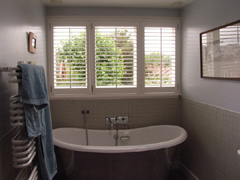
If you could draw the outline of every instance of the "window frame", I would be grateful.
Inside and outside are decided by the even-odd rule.
[[[143,32],[145,27],[174,27],[175,29],[175,69],[176,67],[175,74],[175,87],[145,87],[144,85],[144,90],[146,93],[155,92],[170,92],[179,93],[180,72],[180,55],[179,48],[180,50],[179,35],[179,24],[174,22],[162,22],[144,21],[143,23],[142,21],[142,26]],[[145,53],[144,53],[143,58],[144,56],[144,64],[145,62]],[[143,48],[143,52],[146,52],[145,51]],[[144,34],[143,37],[144,39]],[[145,68],[145,63],[144,66]]]
[[[51,94],[49,95],[58,94],[80,94],[82,95],[91,93],[90,90],[90,86],[91,82],[89,69],[90,64],[89,55],[90,53],[88,49],[87,52],[87,59],[86,57],[87,65],[87,88],[74,88],[70,89],[66,88],[56,89],[54,87],[54,55],[53,51],[54,49],[53,42],[54,44],[53,37],[53,27],[56,26],[67,26],[65,27],[74,26],[86,26],[86,30],[87,46],[87,50],[90,45],[89,42],[89,35],[87,32],[87,30],[90,26],[89,21],[62,21],[64,22],[58,21],[56,21],[51,23],[51,28],[50,26],[51,32],[49,35],[50,42],[49,44],[50,48],[49,54],[50,58],[48,62],[49,62],[49,75],[48,77],[51,90]]]
[[[48,22],[48,84],[50,89],[49,94],[51,99],[65,98],[69,99],[74,98],[90,99],[94,98],[107,99],[108,97],[113,98],[137,98],[154,97],[158,96],[161,97],[172,96],[176,97],[176,96],[180,95],[180,90],[179,86],[180,78],[180,29],[179,31],[180,22],[179,18],[160,18],[152,17],[154,18],[134,17],[135,18],[128,17],[124,18],[94,17],[86,17],[82,18],[49,18]],[[95,85],[95,32],[95,26],[136,26],[137,36],[137,88],[96,88]],[[53,26],[81,26],[86,25],[87,41],[87,71],[88,83],[86,89],[54,89],[53,50]],[[175,53],[176,53],[175,87],[145,87],[144,83],[145,79],[144,75],[145,71],[144,42],[144,27],[151,27],[156,27],[160,26],[163,27],[175,27],[176,39],[175,47],[176,49]]]
[[[92,59],[92,65],[90,68],[94,71],[94,75],[92,75],[92,86],[93,94],[96,94],[101,93],[99,94],[106,93],[137,93],[139,88],[138,87],[138,86],[130,88],[129,87],[123,88],[124,87],[114,88],[103,88],[105,87],[98,88],[96,87],[95,74],[95,52],[95,27],[98,26],[117,26],[132,27],[136,27],[136,31],[138,29],[139,25],[138,21],[137,23],[133,21],[92,21],[92,29],[91,33],[92,39],[91,44],[92,44],[90,52],[92,52],[91,61]],[[137,70],[138,68],[138,61],[137,63]],[[137,54],[137,60],[138,58],[138,52]],[[137,45],[138,48],[138,43]],[[136,41],[138,42],[138,40]]]

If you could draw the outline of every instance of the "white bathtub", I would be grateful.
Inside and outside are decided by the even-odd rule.
[[[131,140],[119,140],[119,146],[115,146],[115,141],[114,136],[116,132],[115,130],[88,130],[89,146],[86,146],[85,130],[77,128],[59,128],[53,130],[53,141],[56,146],[67,149],[72,150],[84,152],[114,153],[135,152],[153,150],[167,148],[178,145],[183,142],[187,138],[187,134],[185,130],[179,126],[165,125],[160,125],[156,126],[152,126],[134,129],[119,130],[119,137],[125,136],[129,136]]]
[[[91,180],[101,179],[108,180],[144,180],[148,179],[155,180],[164,180],[167,178],[173,156],[175,147],[187,139],[187,132],[182,128],[178,126],[164,125],[159,125],[133,129],[119,130],[118,146],[116,146],[114,136],[116,132],[115,130],[88,130],[88,134],[89,146],[86,145],[85,129],[69,128],[61,128],[53,130],[53,141],[55,146],[57,146],[56,150],[58,161],[60,161],[67,179],[72,180],[80,180],[78,179]]]

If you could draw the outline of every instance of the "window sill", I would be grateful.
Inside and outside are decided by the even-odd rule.
[[[125,99],[149,99],[172,98],[179,98],[181,94],[177,93],[172,93],[168,92],[166,93],[160,92],[162,93],[152,93],[138,94],[132,93],[125,94],[127,93],[121,94],[102,94],[84,95],[50,95],[50,100],[102,100]]]

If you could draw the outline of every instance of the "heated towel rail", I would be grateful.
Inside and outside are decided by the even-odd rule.
[[[18,83],[18,94],[14,95],[10,97],[10,124],[17,129],[17,133],[12,139],[12,153],[13,167],[16,168],[20,168],[19,172],[16,177],[15,180],[38,180],[39,178],[38,171],[38,167],[36,161],[36,143],[34,138],[28,138],[25,125],[24,110],[23,102],[22,104],[20,101],[20,92],[19,85],[21,82],[21,68],[17,67],[0,67],[0,72],[8,72],[9,77],[10,75],[9,83]],[[26,63],[24,62],[18,62],[21,63]]]

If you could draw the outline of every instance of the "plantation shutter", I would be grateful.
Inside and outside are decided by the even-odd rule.
[[[213,33],[209,33],[207,34],[203,34],[202,37],[202,48],[201,46],[202,50],[202,59],[211,59],[211,62],[209,62],[203,61],[202,64],[203,62],[202,75],[205,76],[209,76],[214,75],[214,65],[213,46],[212,48],[211,44],[213,41]],[[210,43],[207,42],[212,42]],[[219,34],[218,35],[219,37]]]
[[[220,44],[219,48],[214,42],[214,62],[219,64],[220,77],[237,78],[239,77],[239,66],[240,48],[240,25],[239,23],[237,24],[228,26],[219,30],[219,36]],[[217,72],[215,67],[214,71],[214,75],[216,76],[218,72]]]
[[[88,84],[87,75],[87,45],[86,26],[53,26],[53,59],[54,89],[68,89],[87,88],[87,82]]]
[[[104,20],[98,19],[92,20],[50,20],[48,37],[49,45],[49,71],[49,85],[50,93],[54,98],[63,97],[69,98],[76,97],[109,97],[113,96],[120,97],[134,96],[132,97],[145,96],[154,96],[154,92],[158,95],[174,95],[179,94],[179,37],[179,20],[136,20]]]
[[[240,45],[240,25],[230,25],[232,26],[228,26],[219,30],[220,42],[220,46],[233,45]]]
[[[202,75],[208,77],[216,76],[221,77],[226,77],[230,78],[234,77],[238,77],[239,73],[239,67],[238,63],[239,59],[239,56],[234,56],[234,54],[238,54],[239,50],[240,40],[240,26],[238,25],[232,25],[221,29],[206,33],[203,33],[201,37],[202,43],[202,58],[203,62]],[[223,60],[225,59],[229,59],[227,61]],[[217,64],[218,68],[216,70],[216,66]]]
[[[150,87],[175,87],[176,75],[176,38],[175,27],[144,27],[144,54],[145,64],[145,87],[149,88]]]
[[[137,36],[136,27],[111,26],[95,26],[95,88],[132,88],[137,86]]]

